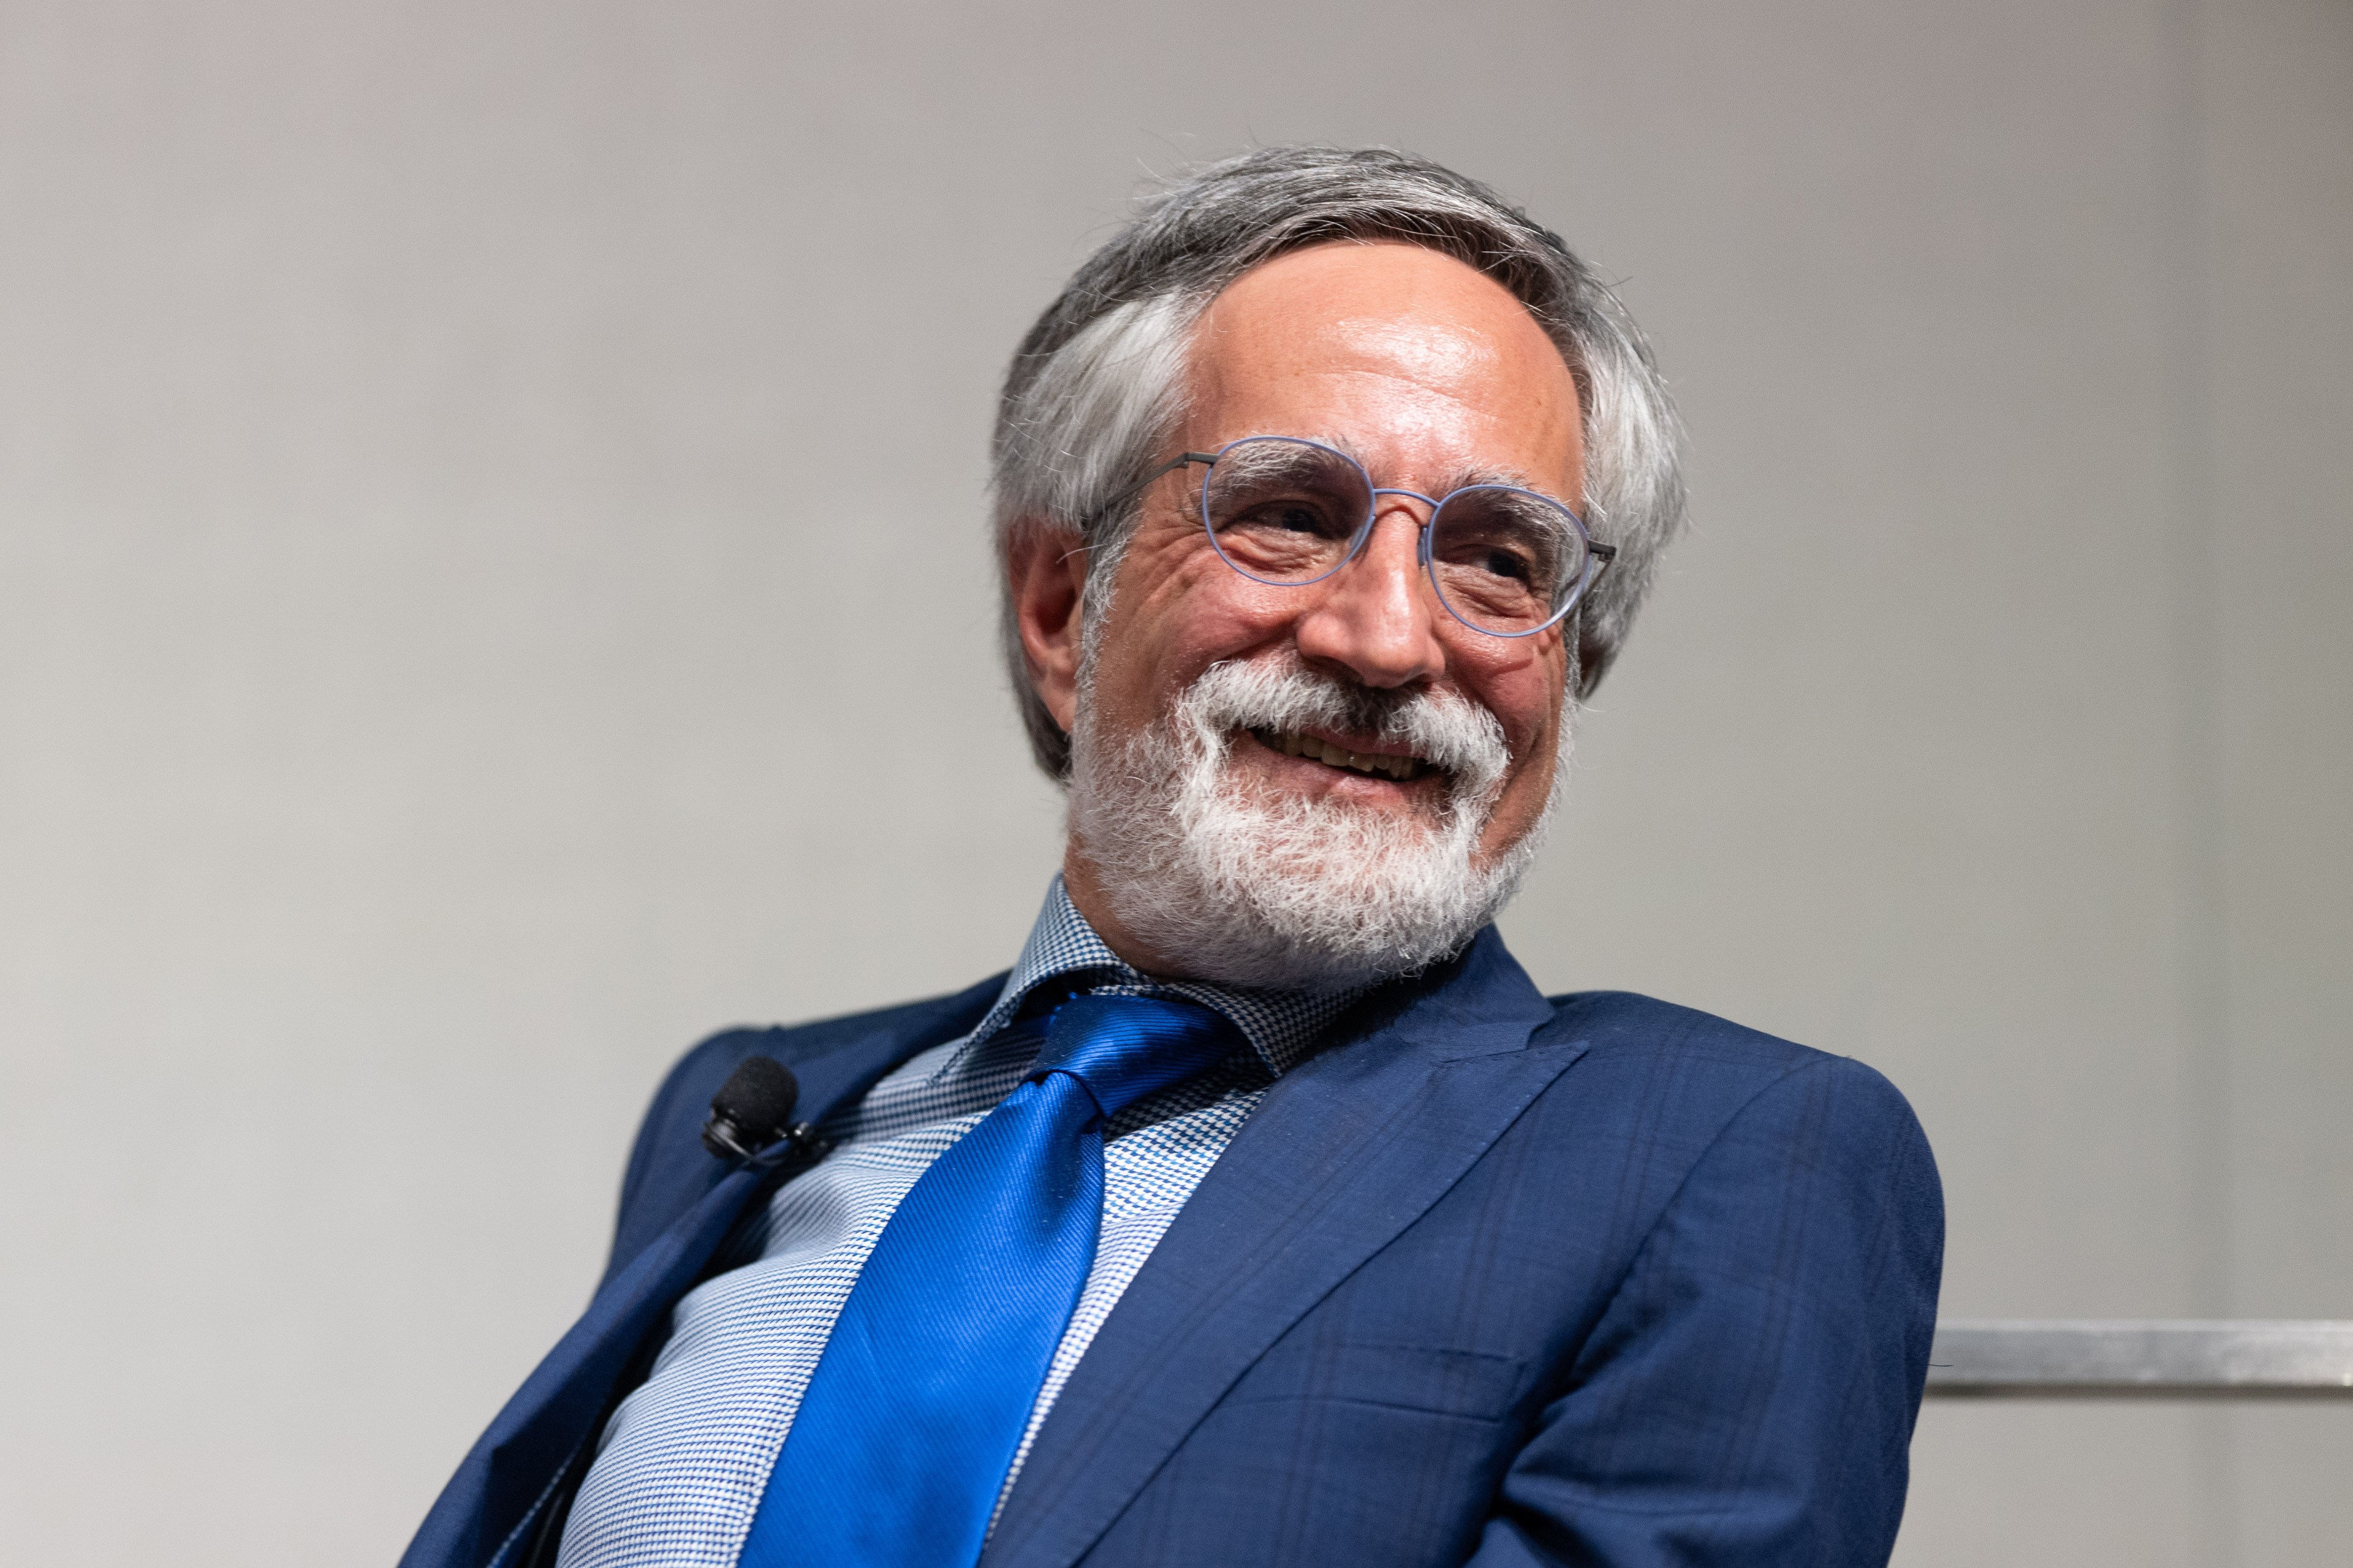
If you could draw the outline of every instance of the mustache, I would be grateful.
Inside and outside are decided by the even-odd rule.
[[[1225,734],[1249,729],[1293,731],[1314,726],[1371,737],[1400,746],[1449,776],[1451,795],[1460,803],[1482,801],[1499,786],[1511,761],[1502,724],[1492,711],[1457,692],[1425,689],[1377,689],[1303,668],[1275,663],[1230,661],[1209,666],[1187,690],[1185,700],[1198,727]]]

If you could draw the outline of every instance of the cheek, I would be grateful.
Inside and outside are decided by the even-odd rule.
[[[1522,656],[1491,659],[1475,665],[1466,658],[1462,673],[1464,687],[1502,722],[1516,764],[1523,770],[1537,759],[1549,757],[1556,751],[1566,687],[1564,659],[1556,652],[1548,657],[1535,649]]]
[[[1295,591],[1252,584],[1212,556],[1182,561],[1162,571],[1124,571],[1100,647],[1104,697],[1110,697],[1113,670],[1123,691],[1162,697],[1188,686],[1212,663],[1250,656],[1286,636],[1299,610]]]

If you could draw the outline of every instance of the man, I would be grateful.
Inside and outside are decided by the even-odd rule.
[[[730,1031],[691,1052],[663,1085],[630,1158],[611,1269],[589,1310],[468,1457],[405,1560],[422,1564],[995,1564],[1883,1563],[1893,1544],[1934,1313],[1942,1216],[1931,1156],[1903,1100],[1870,1069],[1641,997],[1538,994],[1490,924],[1525,869],[1559,794],[1575,704],[1612,662],[1681,502],[1672,409],[1632,324],[1562,243],[1475,183],[1402,154],[1270,149],[1202,170],[1163,193],[1083,268],[1014,359],[995,447],[1008,656],[1036,755],[1071,796],[1065,862],[1017,966],[959,995],[797,1028]],[[815,1133],[769,1131],[753,1159],[705,1152],[703,1109],[754,1057],[788,1067]]]

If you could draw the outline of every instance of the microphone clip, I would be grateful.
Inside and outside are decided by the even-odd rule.
[[[710,1115],[700,1133],[704,1147],[717,1158],[744,1162],[748,1168],[770,1170],[797,1157],[817,1159],[830,1148],[811,1122],[792,1121],[798,1097],[798,1084],[790,1070],[773,1058],[757,1055],[744,1058],[712,1098]]]
[[[768,1142],[754,1142],[738,1124],[714,1112],[702,1129],[702,1140],[708,1152],[721,1158],[744,1161],[749,1169],[771,1169],[798,1156],[814,1159],[831,1150],[831,1142],[819,1137],[814,1123],[800,1122],[774,1134]]]

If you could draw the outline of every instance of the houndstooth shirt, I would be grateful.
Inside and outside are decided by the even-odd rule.
[[[1111,994],[1178,995],[1217,1009],[1240,1027],[1252,1049],[1128,1108],[1106,1125],[1103,1211],[1092,1268],[1039,1394],[1004,1488],[1009,1490],[1045,1415],[1122,1293],[1272,1080],[1301,1059],[1354,994],[1254,992],[1189,983],[1155,984],[1120,961],[1074,909],[1057,877],[1021,955],[995,1005],[970,1035],[920,1054],[824,1124],[836,1147],[820,1164],[786,1184],[728,1240],[716,1275],[682,1299],[650,1376],[615,1411],[565,1530],[558,1568],[734,1568],[769,1475],[839,1313],[894,1208],[926,1168],[1018,1084],[1041,1043],[1040,1021],[1023,1016],[1023,1003],[1042,986]]]

